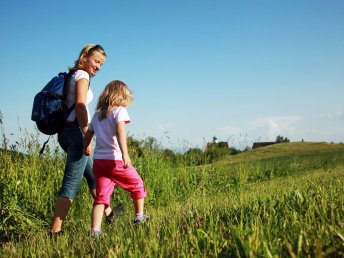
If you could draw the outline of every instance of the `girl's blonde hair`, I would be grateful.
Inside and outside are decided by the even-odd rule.
[[[100,121],[108,117],[112,110],[120,106],[127,107],[131,105],[133,98],[133,94],[125,83],[118,80],[114,80],[107,84],[105,88],[99,97],[99,99],[96,108],[96,112],[98,112],[98,117]]]
[[[95,44],[89,44],[85,46],[84,46],[80,53],[78,58],[75,62],[75,63],[74,67],[69,67],[69,71],[73,71],[81,69],[84,67],[85,61],[94,51],[97,51],[101,53],[105,58],[106,56],[106,54],[104,50],[101,45]]]

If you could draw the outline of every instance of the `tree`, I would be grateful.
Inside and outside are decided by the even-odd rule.
[[[289,142],[291,141],[286,137],[284,138],[283,136],[279,135],[276,137],[276,143],[280,143]]]

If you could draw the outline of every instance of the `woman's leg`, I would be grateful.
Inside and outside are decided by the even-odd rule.
[[[57,232],[61,230],[62,224],[65,218],[66,217],[79,188],[81,184],[87,161],[87,156],[83,155],[83,149],[82,136],[81,132],[79,128],[66,128],[58,135],[58,139],[61,146],[67,153],[67,157],[62,184],[59,193],[56,203],[54,214],[50,231],[53,232]]]
[[[52,225],[50,231],[54,233],[61,231],[62,224],[72,204],[72,199],[64,198],[66,197],[59,197],[61,196],[57,197],[56,203],[53,220],[52,221]]]

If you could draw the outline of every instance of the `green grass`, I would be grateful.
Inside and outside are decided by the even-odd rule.
[[[290,143],[282,143],[271,145],[266,146],[262,148],[258,148],[247,152],[240,153],[240,155],[230,155],[223,159],[217,162],[217,164],[224,164],[240,162],[250,160],[258,160],[276,157],[283,156],[293,155],[306,154],[319,153],[317,154],[335,151],[339,151],[339,152],[344,150],[344,144],[337,144],[322,142],[292,142]]]
[[[148,192],[146,203],[146,211],[153,217],[150,222],[138,228],[132,227],[133,210],[129,194],[118,188],[112,200],[112,205],[123,203],[127,212],[112,225],[103,224],[103,230],[107,235],[100,239],[89,238],[91,200],[84,182],[64,225],[65,235],[55,240],[50,240],[47,234],[55,202],[55,196],[59,188],[63,172],[63,160],[54,152],[43,158],[36,155],[34,151],[27,155],[19,155],[9,152],[0,152],[0,206],[0,237],[1,243],[0,256],[7,257],[132,257],[311,257],[344,257],[344,144],[308,143],[300,143],[277,144],[227,157],[223,160],[212,165],[195,167],[169,165],[158,153],[152,152],[142,158],[135,157],[134,164],[144,179]]]

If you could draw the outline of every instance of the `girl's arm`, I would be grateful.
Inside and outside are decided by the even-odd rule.
[[[123,121],[118,123],[117,123],[116,127],[118,143],[122,153],[122,157],[124,162],[124,167],[127,168],[130,166],[131,166],[131,161],[128,152],[127,141],[125,127],[125,122]]]
[[[88,116],[86,106],[86,102],[87,94],[89,86],[89,81],[86,79],[81,79],[76,82],[75,103],[75,110],[77,119],[79,126],[84,134],[85,134],[88,128]]]
[[[90,144],[94,134],[94,131],[88,130],[87,131],[85,135],[83,140],[84,146],[84,153],[86,156],[90,156],[92,152],[92,149],[91,144]]]

